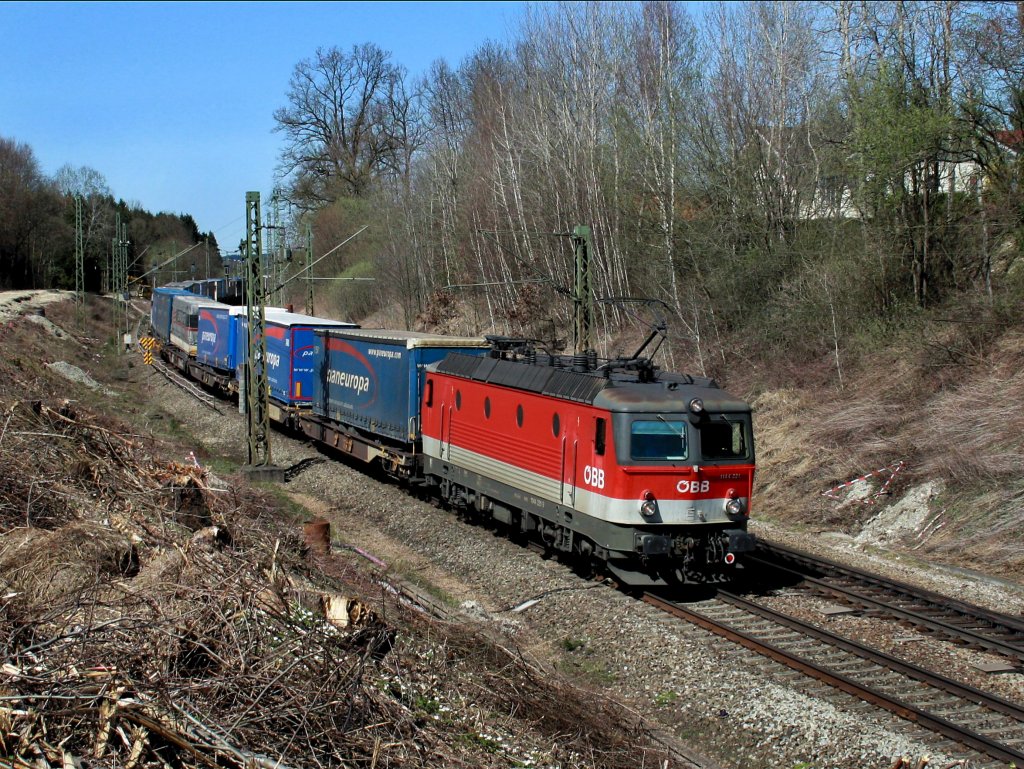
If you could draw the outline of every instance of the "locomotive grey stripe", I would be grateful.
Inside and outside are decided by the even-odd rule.
[[[607,523],[643,526],[731,523],[724,509],[726,500],[722,498],[694,500],[667,500],[658,502],[660,516],[651,520],[643,518],[639,512],[641,500],[612,498],[583,487],[566,484],[564,498],[562,494],[563,486],[559,481],[454,445],[445,445],[445,456],[441,456],[441,442],[435,438],[423,436],[423,450],[425,455],[445,460],[466,470],[508,485],[550,502],[572,506],[577,510]],[[574,490],[576,503],[572,503]]]

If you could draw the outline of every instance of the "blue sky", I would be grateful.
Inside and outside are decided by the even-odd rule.
[[[244,192],[256,189],[269,196],[281,137],[273,132],[272,111],[283,104],[294,64],[313,55],[318,46],[350,47],[363,41],[376,43],[413,74],[424,73],[434,59],[443,58],[455,65],[486,40],[507,40],[525,6],[519,2],[55,3],[0,3],[0,29],[4,42],[0,63],[0,135],[30,144],[44,172],[52,175],[61,165],[90,166],[103,173],[116,197],[138,202],[148,210],[192,213],[201,231],[214,231],[222,248],[232,250],[244,233]]]

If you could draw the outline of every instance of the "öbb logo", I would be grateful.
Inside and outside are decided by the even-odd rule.
[[[692,481],[682,480],[677,484],[676,488],[679,493],[705,493],[709,491],[710,483],[708,480],[700,481]]]
[[[605,473],[604,469],[587,465],[584,469],[584,483],[595,488],[602,489],[605,487]]]

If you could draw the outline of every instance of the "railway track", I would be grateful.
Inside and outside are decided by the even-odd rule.
[[[1002,655],[1017,669],[1024,665],[1024,619],[995,612],[926,590],[775,544],[760,543],[757,555],[749,559],[752,564],[801,580],[796,585],[860,610],[869,615],[889,617],[960,644]]]
[[[201,403],[218,413],[222,413],[218,407],[220,403],[216,398],[185,378],[154,355],[152,361],[152,367],[169,381],[192,396]]]
[[[1024,710],[1012,703],[885,654],[730,593],[719,591],[715,598],[693,604],[681,604],[650,593],[644,595],[645,602],[706,629],[802,673],[935,732],[995,762],[1024,766]]]

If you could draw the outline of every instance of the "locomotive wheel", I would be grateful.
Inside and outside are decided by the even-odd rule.
[[[595,560],[591,555],[584,553],[574,552],[571,557],[571,566],[574,573],[583,579],[587,580],[591,580],[598,576]]]

